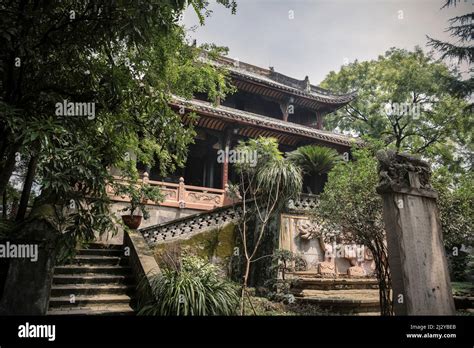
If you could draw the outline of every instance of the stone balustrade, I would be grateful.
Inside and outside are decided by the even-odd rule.
[[[302,193],[297,199],[291,200],[288,202],[287,207],[288,211],[296,212],[299,211],[306,211],[311,210],[316,208],[318,204],[318,196],[311,194]]]
[[[154,205],[159,205],[184,209],[185,208],[205,211],[214,209],[231,203],[226,194],[226,189],[220,189],[186,185],[182,176],[179,180],[179,183],[173,183],[149,180],[148,173],[144,172],[142,180],[143,182],[153,186],[159,186],[164,197],[163,202],[156,203],[148,200],[147,204]],[[125,196],[118,196],[114,195],[113,188],[110,186],[108,191],[114,201],[123,202],[128,202],[129,198]],[[116,180],[120,181],[120,177],[115,177]]]
[[[225,224],[238,221],[242,210],[240,203],[238,206],[226,206],[207,212],[203,212],[182,218],[160,224],[144,228],[139,230],[149,245],[153,245],[178,239],[185,239],[190,237],[195,234],[202,232],[211,228],[216,228],[225,225]]]

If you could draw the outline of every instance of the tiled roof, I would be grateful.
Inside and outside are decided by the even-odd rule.
[[[310,84],[307,77],[303,80],[298,80],[279,73],[271,69],[266,69],[231,59],[223,56],[219,61],[213,61],[211,63],[224,67],[230,71],[234,76],[266,85],[286,92],[290,94],[318,101],[323,103],[337,105],[343,105],[348,103],[357,97],[357,91],[345,94],[337,94],[325,89]]]
[[[360,142],[360,139],[333,133],[298,124],[277,119],[253,113],[232,108],[221,105],[217,106],[210,103],[195,99],[188,100],[175,96],[172,103],[177,106],[184,106],[199,113],[204,113],[212,116],[219,117],[236,122],[250,125],[298,135],[310,138],[342,145],[347,146],[351,146],[355,143]]]

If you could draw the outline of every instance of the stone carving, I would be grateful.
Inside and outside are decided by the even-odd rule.
[[[429,182],[430,176],[430,169],[427,163],[411,156],[396,154],[392,152],[379,152],[377,156],[379,163],[380,186],[376,189],[382,195],[384,220],[393,294],[403,294],[405,301],[393,301],[393,308],[396,315],[455,315],[455,308],[452,293],[445,248],[442,238],[442,228],[439,217],[439,210],[436,203],[437,193],[431,187]]]
[[[176,190],[168,189],[161,189],[162,194],[164,195],[164,199],[167,200],[176,200],[177,198],[177,192]]]
[[[378,191],[383,190],[382,191],[394,186],[401,187],[411,187],[425,189],[432,189],[430,183],[431,171],[428,163],[414,156],[406,154],[401,154],[390,150],[388,151],[380,151],[376,154],[379,161],[379,173],[380,179]]]
[[[352,266],[348,268],[347,272],[348,276],[353,277],[362,277],[366,275],[366,273],[363,267],[357,266]]]
[[[313,239],[320,231],[320,227],[316,224],[314,224],[307,220],[300,219],[297,223],[296,227],[298,232],[297,235],[298,236],[303,239],[308,240]]]
[[[217,195],[209,193],[204,193],[192,192],[188,194],[188,197],[191,201],[196,202],[211,202],[215,204],[220,204],[221,198],[219,195]]]
[[[335,265],[334,262],[323,261],[318,264],[318,273],[322,275],[332,275],[336,273]]]

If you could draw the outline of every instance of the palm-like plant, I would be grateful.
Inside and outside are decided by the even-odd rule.
[[[251,263],[258,258],[259,247],[262,243],[266,229],[271,217],[290,199],[294,199],[300,194],[302,187],[302,179],[301,170],[298,166],[284,158],[278,147],[277,139],[261,137],[257,139],[251,139],[238,145],[237,150],[246,153],[256,152],[258,156],[257,164],[239,162],[235,167],[240,178],[239,193],[242,198],[242,204],[241,223],[239,227],[245,259],[245,267],[241,295],[240,305],[241,309],[240,313],[244,315],[244,297],[248,295],[247,290],[250,272]],[[258,226],[254,231],[250,230],[247,222],[252,218]],[[252,201],[252,207],[248,206],[246,200]]]
[[[165,269],[159,274],[153,276],[150,283],[153,296],[151,301],[144,305],[139,312],[140,315],[179,316],[182,315],[188,316],[223,315],[235,315],[239,300],[236,288],[234,284],[218,276],[216,267],[206,261],[194,256],[188,256],[183,258],[179,268],[171,268]],[[143,281],[139,289],[143,289],[145,283]]]
[[[274,159],[261,165],[256,176],[256,182],[259,192],[259,196],[263,196],[264,201],[268,201],[273,204],[273,201],[277,201],[282,204],[286,203],[290,199],[294,199],[298,197],[301,191],[303,182],[302,181],[301,169],[295,164],[283,158],[278,159]]]
[[[287,158],[293,163],[300,167],[304,174],[311,175],[321,175],[329,172],[340,159],[340,157],[336,150],[330,148],[312,145],[305,145],[287,154]]]

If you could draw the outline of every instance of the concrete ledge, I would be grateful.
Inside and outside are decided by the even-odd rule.
[[[145,293],[137,294],[140,298],[145,299],[150,296],[152,296],[150,282],[153,276],[160,273],[160,269],[155,259],[152,251],[147,244],[141,233],[134,231],[124,232],[124,247],[129,247],[130,251],[130,265],[132,269],[132,272],[135,278],[137,286],[142,285],[136,290],[141,290]]]

